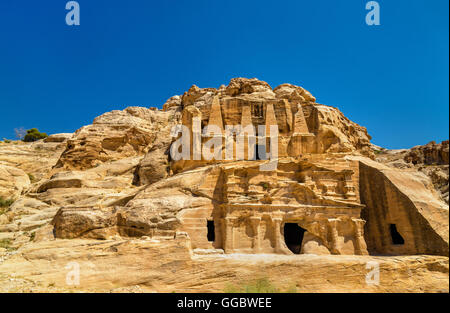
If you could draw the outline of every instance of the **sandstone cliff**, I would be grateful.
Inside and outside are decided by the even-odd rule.
[[[228,85],[217,88],[200,88],[194,85],[182,95],[172,96],[161,109],[132,107],[103,114],[73,134],[57,134],[35,143],[0,143],[0,196],[14,203],[0,210],[0,291],[222,291],[229,284],[252,279],[262,266],[268,278],[284,290],[294,285],[296,291],[367,292],[448,292],[448,141],[440,144],[432,143],[407,150],[391,151],[371,145],[368,130],[346,118],[337,108],[317,103],[317,99],[302,87],[286,84],[274,88],[256,79],[234,78]],[[172,160],[169,150],[177,138],[170,136],[173,125],[185,125],[193,135],[195,131],[192,122],[193,117],[199,117],[202,127],[216,125],[223,129],[228,125],[277,125],[279,130],[277,168],[260,172],[260,166],[270,162],[264,159],[248,160]],[[65,284],[65,264],[78,261],[83,267],[81,286],[70,288]],[[382,284],[375,286],[366,286],[364,265],[368,262],[380,262],[382,269]],[[306,279],[312,273],[324,279]]]
[[[389,166],[395,168],[416,170],[430,177],[434,187],[439,194],[439,195],[448,205],[449,201],[449,142],[448,140],[438,144],[432,141],[426,145],[414,147],[410,149],[396,150],[389,150],[383,149],[377,151],[377,156],[376,160]]]

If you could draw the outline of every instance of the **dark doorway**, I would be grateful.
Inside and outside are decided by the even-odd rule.
[[[404,244],[404,240],[403,238],[397,230],[396,225],[394,224],[390,224],[390,231],[393,245],[402,245]]]
[[[214,242],[215,240],[215,228],[214,221],[207,221],[207,230],[208,230],[207,234],[207,238],[209,242]]]
[[[266,151],[266,146],[264,145],[255,145],[256,152],[255,150],[256,161],[257,160],[267,160]]]
[[[284,234],[285,242],[288,248],[295,254],[300,254],[301,250],[302,242],[305,230],[299,226],[295,223],[285,223],[284,226]]]

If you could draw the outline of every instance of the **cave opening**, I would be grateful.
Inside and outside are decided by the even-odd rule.
[[[285,223],[284,226],[284,236],[285,242],[288,248],[295,254],[300,254],[301,250],[302,242],[305,230],[297,224],[295,223]]]
[[[207,238],[209,242],[214,242],[215,240],[215,228],[214,221],[210,220],[212,221],[207,221]]]
[[[400,233],[399,233],[397,229],[396,224],[390,224],[390,232],[392,240],[392,244],[397,245],[402,245],[404,244],[404,240]]]

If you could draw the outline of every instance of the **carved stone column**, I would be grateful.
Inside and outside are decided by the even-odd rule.
[[[215,240],[213,244],[214,248],[222,248],[223,250],[223,230],[224,226],[223,221],[221,218],[217,217],[213,217],[213,220],[215,224]]]
[[[282,218],[280,217],[273,217],[272,219],[274,226],[274,232],[275,248],[275,252],[277,253],[281,252],[281,234],[280,229]]]
[[[328,225],[331,237],[331,253],[334,254],[340,254],[338,247],[338,232],[337,227],[339,219],[328,219]]]
[[[224,252],[227,253],[233,253],[234,247],[234,232],[233,234],[234,220],[237,218],[231,217],[227,217],[224,219],[225,233],[224,248]]]
[[[252,226],[254,235],[252,240],[252,244],[253,252],[256,253],[260,253],[261,249],[260,236],[260,227],[261,217],[253,216],[254,217],[250,217],[250,219]]]
[[[364,227],[365,221],[361,219],[352,219],[353,225],[354,223],[355,244],[356,245],[355,250],[355,254],[360,255],[368,255],[367,246],[364,239]]]

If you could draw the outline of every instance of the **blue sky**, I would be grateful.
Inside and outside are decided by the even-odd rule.
[[[256,77],[267,82],[273,87],[286,82],[302,86],[313,93],[319,103],[338,107],[347,117],[368,128],[373,143],[389,148],[405,148],[420,144],[448,139],[449,125],[449,33],[448,0],[412,0],[378,1],[381,8],[381,25],[369,27],[365,22],[365,0],[268,1],[264,0],[168,0],[162,1],[140,0],[121,1],[79,0],[81,11],[81,26],[70,27],[65,24],[65,0],[23,0],[19,1],[0,1],[0,138],[14,138],[14,127],[37,128],[48,133],[72,132],[84,125],[90,124],[95,117],[107,111],[133,106],[161,106],[170,96],[183,93],[193,84],[203,87],[218,87],[229,82],[232,77]]]

